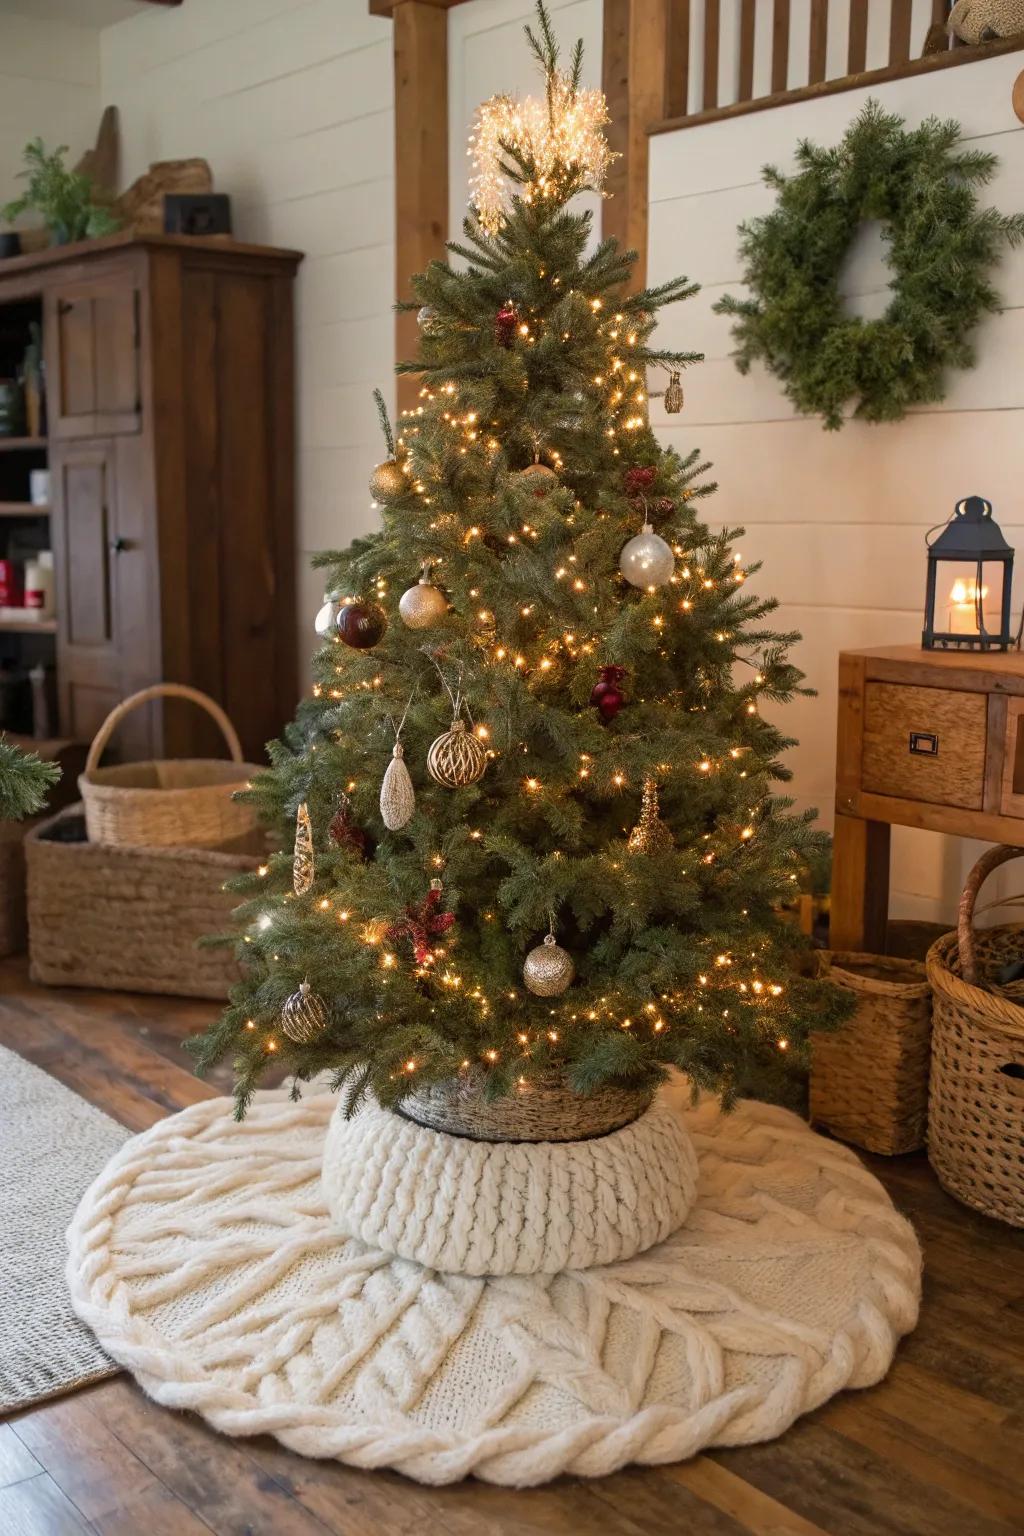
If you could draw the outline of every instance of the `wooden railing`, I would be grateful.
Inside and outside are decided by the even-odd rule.
[[[664,0],[665,67],[663,120],[653,130],[708,121],[718,116],[782,105],[792,100],[880,82],[953,64],[970,62],[980,51],[951,44],[940,28],[950,9],[949,0],[849,0],[839,5],[830,0]],[[938,27],[938,42],[926,56],[923,50],[931,29]],[[1005,47],[1019,46],[1019,39],[1006,42]]]

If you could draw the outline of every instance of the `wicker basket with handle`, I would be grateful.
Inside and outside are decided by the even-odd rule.
[[[163,682],[141,690],[121,702],[102,723],[92,743],[79,784],[90,842],[114,847],[154,847],[169,846],[255,852],[261,842],[253,808],[232,798],[261,768],[243,762],[240,741],[228,717],[216,702],[195,688]],[[127,714],[151,700],[169,697],[186,699],[207,710],[224,734],[232,759],[227,762],[203,759],[153,760],[99,768],[100,758],[114,731]]]
[[[913,960],[853,953],[821,953],[818,972],[853,993],[857,1002],[853,1015],[836,1031],[813,1036],[810,1084],[810,1118],[840,1138],[877,1154],[896,1155],[916,1150],[925,1144],[931,1025],[931,997],[924,966]]]
[[[986,850],[969,874],[960,903],[957,932],[935,941],[925,962],[933,994],[933,1041],[929,1104],[928,1156],[943,1187],[967,1205],[1016,1226],[1024,1226],[1024,1006],[1014,998],[1024,998],[1021,982],[1000,985],[997,974],[1007,962],[1024,957],[1024,925],[1010,924],[977,931],[973,925],[978,891],[990,872],[1007,860],[1024,856],[1023,849],[999,846]]]

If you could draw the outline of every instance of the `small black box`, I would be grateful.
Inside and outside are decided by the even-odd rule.
[[[201,236],[231,233],[230,198],[225,194],[210,193],[206,194],[166,194],[164,200],[164,232],[170,234]]]

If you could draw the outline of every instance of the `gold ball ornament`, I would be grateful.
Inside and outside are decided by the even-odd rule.
[[[282,1007],[281,1027],[286,1036],[297,1044],[309,1044],[327,1027],[328,1019],[327,1006],[321,997],[311,989],[308,980],[303,980],[298,991],[288,998]]]
[[[399,602],[400,617],[406,626],[413,629],[429,628],[440,622],[447,612],[448,604],[445,595],[430,582],[430,562],[424,562],[418,582],[403,593]]]
[[[377,503],[389,504],[401,498],[408,490],[408,478],[396,459],[389,459],[376,466],[370,478],[369,489],[372,497]]]
[[[515,473],[513,477],[533,492],[535,496],[545,496],[558,484],[558,477],[555,471],[548,466],[538,461]]]
[[[434,740],[428,752],[427,767],[432,778],[441,786],[454,789],[467,786],[479,780],[484,774],[487,764],[486,750],[477,737],[467,730],[464,721],[456,718],[450,729]]]
[[[575,967],[572,958],[557,942],[553,934],[549,933],[542,943],[530,951],[525,960],[523,968],[523,979],[528,990],[537,996],[550,997],[564,993],[574,979]]]

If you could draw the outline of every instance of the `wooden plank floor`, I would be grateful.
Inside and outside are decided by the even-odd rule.
[[[205,1536],[407,1536],[669,1536],[987,1536],[1021,1536],[1024,1519],[1024,1236],[973,1214],[942,1194],[922,1156],[868,1160],[922,1236],[926,1255],[925,1306],[919,1330],[904,1343],[888,1380],[871,1391],[842,1395],[771,1444],[704,1456],[681,1466],[624,1472],[597,1482],[563,1479],[541,1490],[513,1492],[473,1482],[433,1491],[389,1473],[366,1473],[301,1459],[266,1439],[232,1441],[215,1435],[195,1417],[158,1408],[124,1375],[14,1416],[0,1427],[0,1532],[5,1536]],[[229,1086],[226,1071],[210,1086],[192,1077],[180,1042],[215,1013],[213,1004],[32,987],[22,961],[0,962],[0,1039],[134,1130]]]

